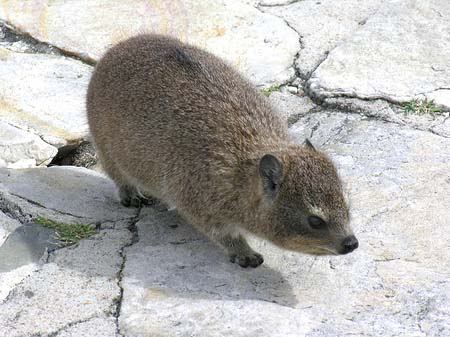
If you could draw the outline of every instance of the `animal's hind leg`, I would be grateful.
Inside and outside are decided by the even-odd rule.
[[[102,167],[105,172],[115,183],[118,188],[119,192],[119,197],[121,204],[127,207],[140,207],[143,205],[148,205],[152,203],[151,198],[142,195],[136,187],[127,180],[125,176],[120,170],[117,166],[114,161],[108,158],[101,149],[97,148],[97,153],[101,163]]]
[[[124,206],[129,207],[140,207],[144,205],[152,205],[156,203],[156,199],[150,196],[143,195],[135,186],[125,184],[120,186],[119,187],[119,195],[120,201]]]

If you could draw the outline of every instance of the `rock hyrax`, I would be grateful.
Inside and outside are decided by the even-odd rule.
[[[180,214],[201,231],[226,249],[232,261],[244,267],[255,267],[263,263],[263,257],[249,246],[242,234],[248,232],[269,240],[283,248],[316,255],[349,253],[358,247],[358,243],[349,226],[349,213],[338,174],[330,159],[307,142],[301,146],[293,143],[288,134],[287,126],[271,104],[257,89],[226,63],[210,53],[172,38],[158,35],[140,35],[122,42],[111,48],[97,64],[88,88],[87,107],[90,129],[104,170],[117,184],[122,205],[138,206],[143,195],[157,198],[176,207]]]

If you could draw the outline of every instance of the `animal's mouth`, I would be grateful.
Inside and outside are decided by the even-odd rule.
[[[328,247],[322,246],[317,246],[311,253],[314,255],[340,255],[339,252]]]

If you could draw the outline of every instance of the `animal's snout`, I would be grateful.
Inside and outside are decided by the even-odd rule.
[[[351,252],[358,248],[359,244],[358,241],[354,235],[352,235],[347,237],[342,241],[341,254],[346,254]]]

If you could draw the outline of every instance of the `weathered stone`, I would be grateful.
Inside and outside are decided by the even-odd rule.
[[[387,102],[387,101],[379,99],[371,100],[364,100],[356,98],[336,97],[331,97],[329,98],[325,98],[321,106],[333,109],[337,108],[342,111],[349,111],[371,117],[381,120],[409,126],[415,129],[426,130],[430,130],[434,133],[450,138],[450,128],[448,125],[449,112],[442,112],[431,114],[405,113],[404,108]]]
[[[48,262],[52,262],[69,269],[76,270],[91,278],[96,277],[103,276],[109,279],[115,279],[121,267],[122,261],[119,252],[123,246],[131,243],[132,235],[127,229],[109,229],[102,230],[97,234],[87,239],[82,240],[76,245],[66,247],[55,252],[49,257]],[[99,261],[103,262],[100,265]]]
[[[5,163],[6,167],[24,168],[23,164],[18,166],[17,164],[24,163],[24,160],[31,159],[33,166],[40,165],[47,165],[57,152],[56,148],[46,143],[36,135],[27,132],[3,122],[0,121],[0,159]]]
[[[5,298],[13,287],[20,282],[34,270],[38,268],[36,264],[32,264],[24,266],[18,268],[13,271],[5,273],[0,271],[0,303]],[[0,251],[3,250],[2,246],[10,234],[15,231],[15,229],[21,226],[20,222],[10,217],[1,211],[0,212]],[[0,258],[0,264],[7,262]]]
[[[0,120],[24,129],[30,130],[42,137],[46,142],[57,147],[70,143],[78,142],[87,136],[88,130],[84,99],[92,67],[75,60],[54,55],[17,53],[4,48],[0,48],[0,92],[1,96],[0,103]]]
[[[438,89],[432,92],[425,95],[428,100],[433,101],[436,106],[442,108],[442,110],[450,111],[450,88],[446,88],[448,89]]]
[[[45,264],[42,269],[34,273],[23,281],[20,285],[16,287],[5,302],[0,305],[2,312],[0,319],[0,326],[5,336],[24,336],[48,334],[55,332],[71,323],[89,319],[101,315],[105,312],[110,312],[114,298],[119,296],[120,291],[115,282],[100,277],[92,279],[87,277],[81,273],[67,269],[61,268],[54,264]]]
[[[93,337],[91,336],[100,337],[111,337],[118,336],[116,329],[115,319],[110,317],[98,317],[89,320],[72,325],[58,332],[54,337]]]
[[[0,247],[9,235],[12,232],[18,227],[22,224],[18,221],[7,215],[0,210]]]
[[[298,88],[294,86],[287,86],[286,88],[287,92],[291,93],[292,94],[297,94],[298,92]]]
[[[243,272],[240,267],[230,263],[225,254],[215,245],[206,239],[178,217],[174,211],[154,214],[137,223],[139,242],[126,249],[127,262],[123,273],[122,284],[124,293],[119,320],[121,334],[128,336],[151,336],[194,335],[199,333],[203,336],[298,336],[297,332],[307,328],[304,315],[289,308],[295,301],[290,285],[286,283],[279,271],[267,268]]]
[[[15,229],[15,231],[10,234],[2,246],[0,246],[0,273],[5,273],[25,265],[38,263],[46,253],[59,247],[59,243],[54,239],[55,233],[54,229],[47,228],[34,224],[26,224]]]
[[[29,221],[31,217],[41,216],[72,223],[97,223],[101,221],[115,221],[134,217],[137,213],[137,209],[127,208],[121,206],[116,195],[116,189],[112,181],[100,174],[83,168],[65,167],[55,167],[17,170],[0,169],[0,208],[9,210],[18,219],[24,222]]]
[[[0,302],[3,302],[8,295],[15,286],[20,283],[24,279],[40,268],[40,264],[36,263],[26,265],[22,266],[8,272],[0,273]]]
[[[51,262],[46,264],[39,270],[33,273],[12,291],[4,303],[0,304],[0,330],[6,336],[23,336],[55,334],[74,325],[100,318],[103,324],[99,326],[99,331],[111,331],[111,322],[114,322],[114,315],[116,308],[116,302],[120,297],[120,289],[117,284],[117,279],[122,263],[120,252],[123,247],[131,242],[130,232],[123,230],[119,231],[109,230],[101,232],[97,235],[81,241],[79,245],[65,248],[54,252],[50,257]],[[83,329],[90,329],[93,325],[86,324]]]
[[[0,6],[0,17],[39,40],[47,42],[88,59],[98,59],[110,45],[129,36],[144,32],[155,32],[174,35],[207,49],[229,61],[248,76],[251,80],[260,85],[285,82],[294,75],[293,60],[299,48],[298,35],[280,19],[264,13],[238,0],[200,1],[193,0],[163,3],[159,0],[146,1],[142,0],[136,1],[132,6],[120,0],[100,0],[68,3],[68,1],[42,1],[38,4],[26,3],[19,1],[9,1]],[[126,19],[116,20],[120,17]]]
[[[301,36],[301,48],[295,65],[303,78],[308,78],[320,63],[327,57],[328,53],[339,44],[348,39],[365,23],[366,19],[376,12],[378,9],[387,0],[374,0],[370,1],[350,0],[341,0],[337,1],[331,0],[306,0],[298,1],[288,6],[270,7],[261,7],[262,10],[280,17],[287,21],[292,28]]]
[[[228,262],[225,253],[176,216],[176,212],[149,214],[137,224],[139,242],[126,249],[126,262],[122,282],[124,293],[119,320],[120,330],[124,335],[157,336],[187,335],[218,336],[299,336],[306,335],[323,336],[353,334],[363,336],[406,336],[445,335],[450,333],[450,253],[446,244],[450,236],[445,223],[450,216],[448,206],[450,139],[406,127],[349,114],[335,113],[313,113],[302,118],[290,131],[299,143],[308,135],[316,146],[332,156],[338,166],[350,199],[353,226],[360,241],[360,248],[349,256],[311,257],[281,250],[262,240],[253,238],[249,243],[265,256],[265,263],[255,270],[245,270]]]
[[[364,26],[349,39],[332,50],[327,58],[317,69],[308,82],[311,93],[321,98],[337,96],[349,96],[368,99],[381,98],[394,102],[403,102],[425,95],[434,99],[448,108],[448,90],[442,90],[450,88],[450,67],[448,61],[450,57],[450,20],[450,3],[445,0],[406,0],[402,1],[387,1],[376,14],[368,18]]]
[[[292,116],[302,116],[308,113],[312,109],[316,106],[309,97],[305,96],[299,96],[288,93],[284,93],[276,91],[271,93],[269,97],[275,108],[282,114],[284,119],[288,120]]]
[[[57,49],[52,46],[36,40],[30,36],[16,31],[2,20],[0,18],[0,47],[8,49],[12,51],[24,53],[43,53],[50,54],[61,55],[58,49]]]
[[[433,132],[439,135],[446,136],[444,137],[450,138],[450,116],[447,116],[442,123],[439,124],[432,127],[431,130]]]
[[[274,6],[287,5],[297,1],[299,0],[261,0],[259,1],[258,1],[260,6]]]

